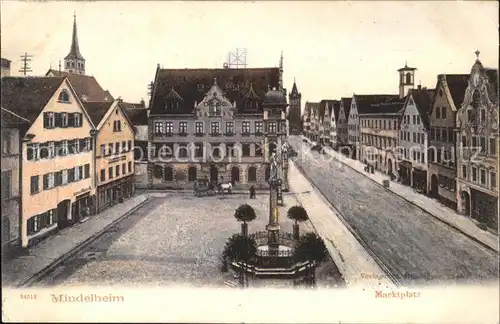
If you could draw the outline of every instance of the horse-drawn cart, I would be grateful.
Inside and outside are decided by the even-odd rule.
[[[207,179],[199,179],[194,182],[194,195],[197,197],[207,196],[211,196],[216,195],[217,191],[216,192],[216,187]]]

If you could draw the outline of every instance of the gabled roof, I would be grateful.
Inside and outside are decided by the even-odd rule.
[[[194,110],[194,104],[203,100],[207,92],[211,89],[215,78],[219,86],[230,102],[236,102],[237,113],[255,113],[255,111],[245,111],[244,102],[245,95],[249,92],[251,83],[254,91],[263,103],[267,89],[279,86],[279,68],[213,69],[160,69],[158,66],[153,87],[153,93],[150,106],[151,114],[192,114]],[[172,88],[185,100],[179,103],[179,110],[165,111],[165,103],[166,97]],[[259,106],[258,114],[264,111]]]
[[[356,99],[357,110],[358,114],[378,113],[379,111],[376,104],[379,104],[383,102],[391,103],[392,102],[397,102],[399,99],[399,95],[386,94],[366,95],[356,95],[356,94],[352,97]]]
[[[29,120],[26,119],[18,115],[13,112],[2,107],[1,110],[1,126],[4,127],[17,127],[23,125],[28,125],[30,124]]]
[[[142,108],[124,108],[122,104],[123,103],[118,104],[121,106],[134,126],[141,126],[148,125],[148,109]]]
[[[253,100],[260,100],[259,96],[254,91],[252,83],[250,83],[250,87],[247,93],[245,94],[244,99]]]
[[[68,77],[79,98],[82,102],[86,101],[93,102],[97,102],[108,101],[112,102],[114,99],[111,95],[107,90],[105,91],[97,81],[94,76],[91,76],[79,74],[75,74],[57,70],[49,69],[46,76],[51,73],[55,76],[63,76]]]
[[[2,107],[28,120],[32,124],[40,114],[47,104],[49,100],[53,97],[56,91],[61,85],[65,78],[63,77],[3,77],[1,80],[1,99]]]
[[[416,89],[409,89],[409,93],[413,99],[416,107],[419,113],[421,121],[425,128],[425,129],[429,129],[429,113],[432,108],[432,103],[434,95],[435,89],[418,88]]]
[[[308,114],[310,117],[313,112],[317,112],[319,104],[320,103],[314,102],[306,102],[305,105],[305,109]]]
[[[84,107],[91,119],[94,125],[97,127],[113,104],[115,102],[84,102]]]
[[[340,106],[341,102],[338,100],[333,100],[333,101],[330,105],[330,106],[332,109],[331,113],[330,111],[330,117],[333,113],[337,122],[339,118]]]
[[[340,102],[341,102],[342,107],[344,108],[345,117],[347,120],[350,112],[350,110],[351,106],[352,98],[341,98]]]
[[[330,117],[332,114],[332,110],[335,104],[339,106],[340,102],[341,101],[329,99],[324,99],[319,102],[319,114],[322,118],[324,116],[325,110],[328,106],[328,113]],[[337,119],[338,111],[337,113],[336,117]]]
[[[462,103],[464,99],[465,92],[467,88],[469,80],[469,74],[439,74],[438,77],[438,84],[443,81],[445,81],[445,85],[448,89],[451,95],[454,105],[456,109],[460,109]],[[439,88],[437,84],[436,89]]]

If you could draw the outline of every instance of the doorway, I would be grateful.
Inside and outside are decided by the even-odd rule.
[[[217,183],[218,181],[218,170],[213,164],[210,168],[210,179],[211,183]]]
[[[469,192],[463,191],[461,193],[463,208],[464,206],[464,214],[469,217],[471,216],[471,204]]]
[[[238,182],[240,181],[240,171],[238,167],[234,166],[231,170],[231,181],[233,185]]]
[[[436,175],[432,175],[431,177],[431,181],[430,196],[434,198],[437,198],[438,196],[438,185],[439,185],[437,176]]]
[[[62,200],[57,206],[57,219],[58,229],[62,229],[68,226],[69,223],[68,220],[69,207],[71,202],[70,200]]]

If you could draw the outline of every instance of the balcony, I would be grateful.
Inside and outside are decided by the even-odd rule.
[[[179,132],[177,135],[181,137],[187,137],[188,135],[188,133],[186,132]]]
[[[251,136],[251,133],[249,131],[245,131],[241,133],[242,136],[247,137]]]
[[[223,135],[219,132],[212,132],[211,131],[210,136],[215,137],[217,137]]]
[[[261,131],[256,131],[255,134],[255,136],[262,136],[265,134]]]
[[[203,137],[205,134],[202,132],[197,132],[193,134],[195,135],[193,136],[198,137]]]
[[[226,136],[234,136],[235,135],[234,132],[227,132],[223,134]]]

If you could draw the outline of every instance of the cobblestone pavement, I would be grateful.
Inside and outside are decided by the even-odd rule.
[[[264,230],[268,220],[268,197],[261,195],[254,199],[239,195],[197,198],[187,195],[170,194],[166,197],[156,197],[152,203],[148,204],[151,208],[143,208],[120,223],[76,256],[66,261],[40,284],[43,286],[50,285],[70,286],[75,285],[128,285],[132,286],[180,284],[197,287],[221,287],[237,282],[231,273],[220,273],[220,255],[227,238],[241,230],[240,225],[233,216],[236,208],[243,203],[248,203],[256,210],[257,219],[249,224],[249,232]],[[318,286],[342,286],[342,280],[334,264],[330,261],[317,269]],[[285,206],[280,208],[280,223],[284,231],[292,232],[292,222],[286,218],[286,210],[297,203],[293,194],[285,194]],[[290,286],[284,281],[261,281],[257,280],[251,282],[252,287],[273,286]]]
[[[295,137],[289,140],[299,153],[295,161],[320,190],[325,197],[342,213],[346,220],[370,246],[380,259],[401,282],[407,284],[426,284],[447,281],[455,282],[459,281],[475,282],[479,280],[498,280],[498,255],[488,250],[402,198],[384,189],[362,175],[334,160],[324,158],[316,152],[303,152],[300,140]]]

